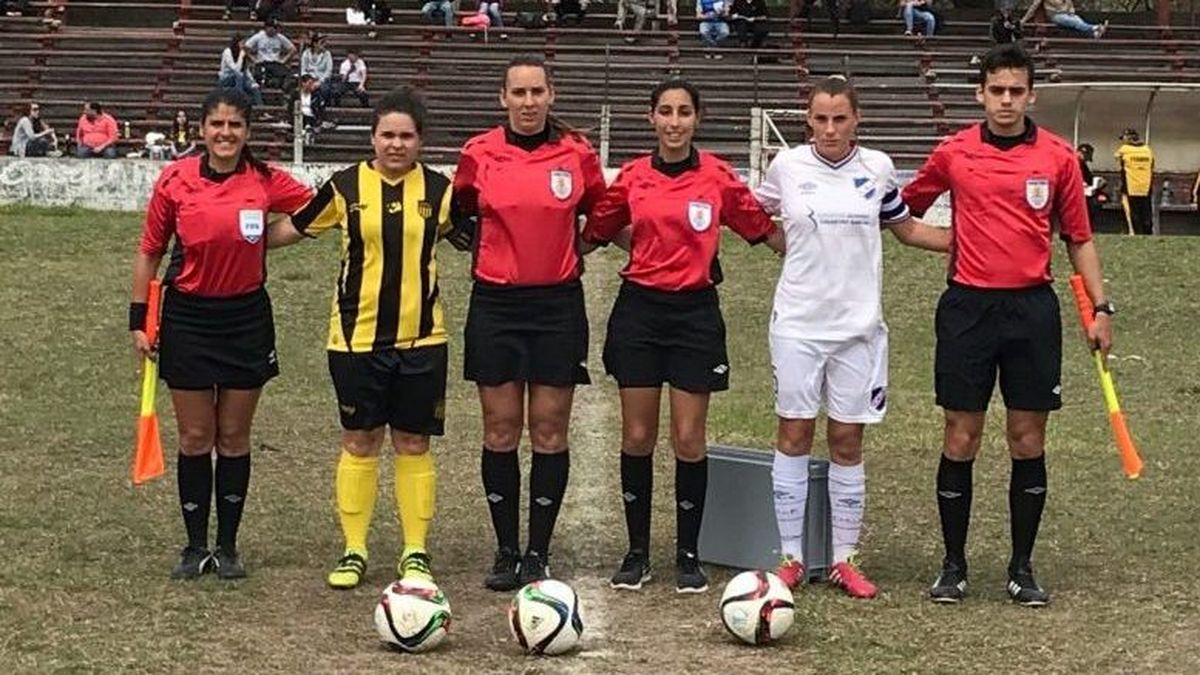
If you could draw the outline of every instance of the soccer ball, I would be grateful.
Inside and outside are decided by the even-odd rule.
[[[578,597],[571,587],[560,581],[549,579],[530,583],[518,591],[509,610],[509,625],[513,636],[525,651],[530,654],[558,655],[571,650],[579,643],[583,627]]]
[[[377,630],[382,640],[391,647],[405,652],[414,653],[428,651],[438,646],[444,639],[450,627],[452,614],[448,600],[439,588],[431,581],[411,579],[396,581],[384,590],[376,607],[374,617]]]
[[[736,576],[726,585],[720,604],[722,623],[730,633],[748,644],[760,645],[781,638],[794,623],[794,600],[791,592],[779,577],[772,573],[761,571],[745,571]]]

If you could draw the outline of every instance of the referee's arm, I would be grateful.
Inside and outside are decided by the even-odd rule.
[[[1100,304],[1106,301],[1100,259],[1092,234],[1082,184],[1082,175],[1078,162],[1066,162],[1066,170],[1062,172],[1056,192],[1055,213],[1058,219],[1062,238],[1065,242],[1069,259],[1075,272],[1082,277],[1089,297],[1093,304]],[[1106,357],[1112,345],[1111,323],[1108,313],[1098,313],[1088,333],[1088,339],[1092,348],[1097,349]]]

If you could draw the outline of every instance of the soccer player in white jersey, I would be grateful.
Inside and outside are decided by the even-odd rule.
[[[829,482],[833,559],[830,580],[854,598],[872,598],[878,589],[860,570],[855,561],[864,508],[865,488],[862,447],[865,424],[882,421],[887,403],[887,329],[881,312],[881,228],[887,227],[905,244],[935,251],[947,251],[951,239],[948,229],[933,227],[914,219],[899,194],[893,162],[885,153],[858,146],[854,138],[861,118],[856,91],[844,77],[832,76],[817,83],[809,94],[807,120],[812,133],[811,143],[783,151],[773,160],[757,194],[767,211],[783,219],[787,247],[784,265],[777,285],[769,332],[779,423],[773,470],[774,497],[783,558],[778,574],[792,588],[804,581],[803,540],[809,461],[818,414],[823,406],[828,416]]]

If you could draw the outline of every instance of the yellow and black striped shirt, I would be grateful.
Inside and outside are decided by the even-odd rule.
[[[341,265],[331,311],[328,351],[365,352],[442,344],[447,341],[439,292],[434,243],[452,230],[450,222],[451,183],[447,177],[420,164],[394,182],[387,180],[366,161],[336,172],[303,210],[292,216],[293,225],[304,235],[315,236],[332,227],[341,228]]]

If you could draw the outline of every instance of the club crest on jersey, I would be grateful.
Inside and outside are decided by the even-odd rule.
[[[432,216],[433,210],[432,205],[428,202],[423,200],[418,202],[418,213],[421,218],[428,218]]]
[[[262,238],[264,231],[264,221],[263,212],[260,210],[247,209],[239,211],[239,226],[240,232],[244,240],[251,244],[257,244]]]
[[[852,179],[855,188],[864,199],[871,199],[874,195],[876,191],[876,183],[872,178],[863,176],[864,177],[855,177]]]
[[[688,217],[690,226],[697,232],[702,232],[708,229],[712,224],[712,207],[708,202],[692,201],[688,205]]]
[[[558,199],[564,201],[568,199],[572,193],[573,189],[573,178],[571,172],[566,170],[553,170],[550,174],[550,189],[553,195]]]
[[[1044,209],[1049,202],[1050,196],[1050,187],[1048,178],[1028,178],[1025,183],[1025,194],[1026,200],[1030,207],[1036,210]]]

